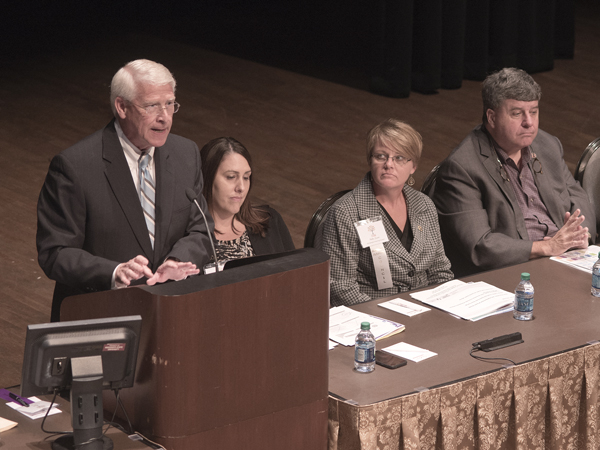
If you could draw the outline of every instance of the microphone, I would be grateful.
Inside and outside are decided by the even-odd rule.
[[[195,203],[203,218],[207,229],[207,232],[211,245],[215,262],[215,272],[219,272],[219,266],[217,258],[214,244],[212,238],[209,226],[205,215],[197,201],[197,196],[193,189],[187,187],[186,191],[186,195],[191,202]]]

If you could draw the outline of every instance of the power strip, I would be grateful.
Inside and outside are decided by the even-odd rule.
[[[488,352],[518,344],[523,343],[524,341],[520,332],[513,333],[477,342],[472,344],[474,349],[475,348],[485,352]]]

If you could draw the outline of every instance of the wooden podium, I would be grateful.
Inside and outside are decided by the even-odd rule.
[[[219,273],[192,277],[188,280],[151,287],[138,287],[74,296],[64,300],[61,311],[61,321],[140,314],[143,319],[135,386],[120,393],[134,428],[169,449],[323,449],[327,448],[328,377],[329,260],[326,254],[314,249],[300,249]],[[114,394],[105,390],[105,417],[114,410]]]

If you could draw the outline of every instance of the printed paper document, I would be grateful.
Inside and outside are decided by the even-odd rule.
[[[430,311],[430,308],[425,307],[402,299],[397,298],[377,305],[410,317],[414,316],[427,311]]]
[[[404,330],[405,326],[401,324],[381,318],[356,311],[344,306],[330,308],[329,329],[329,338],[345,346],[354,346],[356,336],[360,331],[362,322],[366,321],[370,323],[371,331],[377,340],[387,337],[400,332]]]
[[[459,280],[452,280],[433,289],[410,294],[413,298],[464,319],[474,321],[499,313],[511,310],[514,302],[514,293],[502,290],[485,282],[466,283]]]
[[[600,251],[600,246],[591,245],[586,249],[578,249],[569,251],[559,256],[551,257],[551,260],[557,261],[587,272],[591,274],[594,263],[598,260],[598,255]]]

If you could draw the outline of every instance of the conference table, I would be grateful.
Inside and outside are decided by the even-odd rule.
[[[353,347],[338,346],[329,352],[329,414],[328,445],[330,450],[373,449],[535,449],[598,449],[600,444],[600,299],[590,295],[591,274],[549,259],[544,258],[467,277],[463,281],[482,281],[512,292],[518,283],[522,272],[529,272],[535,289],[534,321],[518,321],[508,312],[472,322],[457,318],[437,309],[408,317],[379,306],[383,302],[397,297],[418,303],[407,293],[375,300],[354,306],[355,310],[402,323],[407,327],[402,333],[377,341],[377,348],[381,349],[399,342],[404,342],[435,352],[437,356],[393,370],[378,366],[370,375],[353,371]],[[504,360],[485,362],[474,359],[469,353],[474,342],[521,331],[523,343],[491,352],[477,352],[478,356],[508,358],[517,365]]]

